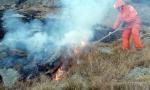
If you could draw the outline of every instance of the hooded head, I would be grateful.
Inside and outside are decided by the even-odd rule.
[[[114,5],[114,9],[116,9],[116,8],[120,11],[122,11],[123,10],[123,6],[126,4],[122,1],[121,0],[117,0]]]

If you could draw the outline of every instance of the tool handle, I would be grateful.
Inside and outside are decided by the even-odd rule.
[[[94,45],[99,42],[103,40],[109,36],[111,35],[109,34],[99,40],[93,43],[93,45]],[[121,28],[118,28],[118,29],[112,32],[111,34],[112,34],[119,30]]]

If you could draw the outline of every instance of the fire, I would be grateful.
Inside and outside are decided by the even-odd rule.
[[[81,40],[81,47],[87,46],[86,45],[86,40],[87,40],[84,36],[84,40]]]
[[[62,67],[60,67],[56,73],[55,78],[54,76],[54,81],[57,81],[64,76]]]
[[[81,40],[81,47],[82,47],[86,46],[85,42]]]
[[[76,49],[78,48],[76,48],[73,53],[74,54],[76,54],[80,52]]]
[[[30,81],[30,77],[32,76],[28,75],[30,76],[25,76],[20,78],[19,81],[28,82]]]
[[[81,40],[81,42],[79,46],[77,46],[76,45],[74,46],[74,45],[71,46],[71,49],[74,49],[72,53],[70,49],[67,49],[67,52],[70,54],[71,57],[71,56],[80,52],[80,49],[86,46],[86,38],[84,38],[84,40]],[[57,71],[54,78],[54,81],[57,81],[60,80],[61,78],[64,77],[64,72],[63,72],[63,68],[61,67]],[[75,46],[76,46],[76,47]],[[70,52],[71,52],[71,53]]]
[[[81,40],[81,42],[80,46],[76,47],[73,52],[73,54],[76,54],[80,52],[80,48],[82,48],[86,46],[86,38],[83,39],[85,40]]]
[[[26,80],[28,82],[30,77],[29,75]]]

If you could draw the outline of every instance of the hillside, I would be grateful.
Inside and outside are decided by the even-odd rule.
[[[0,41],[0,90],[149,90],[150,88],[150,46],[150,13],[148,13],[150,8],[150,2],[147,0],[143,2],[139,0],[123,0],[128,5],[132,5],[136,10],[141,20],[140,33],[140,37],[143,49],[143,53],[138,53],[131,38],[130,40],[130,50],[128,51],[123,50],[122,45],[122,41],[121,36],[123,28],[119,28],[119,30],[112,35],[102,40],[101,39],[108,34],[111,28],[115,22],[117,15],[118,11],[113,9],[113,3],[116,1],[114,0],[107,1],[110,3],[105,3],[105,0],[99,1],[95,1],[89,0],[89,2],[84,1],[73,1],[64,3],[68,6],[63,6],[63,3],[60,3],[61,0],[55,0],[57,1],[49,0],[45,1],[39,0],[13,0],[9,3],[2,0],[0,0],[1,4],[0,11],[0,18],[1,16],[0,25]],[[100,40],[100,42],[96,42]]]

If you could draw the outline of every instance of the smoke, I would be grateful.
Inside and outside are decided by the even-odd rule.
[[[23,16],[17,12],[10,10],[5,11],[4,15],[3,16],[3,25],[6,25],[5,26],[4,30],[8,30],[2,42],[6,45],[11,48],[24,50],[29,53],[28,54],[28,58],[37,60],[39,62],[46,60],[50,57],[50,52],[56,50],[56,49],[66,45],[69,46],[73,44],[78,45],[80,45],[81,41],[85,38],[86,38],[87,44],[91,39],[92,41],[93,35],[92,26],[96,24],[101,22],[107,13],[110,8],[113,8],[113,5],[115,0],[77,0],[61,0],[61,2],[64,6],[64,8],[62,12],[59,16],[60,19],[53,19],[52,17],[58,15],[52,14],[47,14],[44,19],[43,18],[44,23],[40,20],[38,19],[32,20],[29,22],[22,22],[22,20]]]
[[[64,16],[68,14],[69,12],[68,18],[69,16],[69,19],[75,24],[71,26],[71,30],[69,32],[65,33],[65,37],[64,40],[60,40],[64,43],[68,43],[66,42],[70,43],[70,41],[77,41],[81,42],[78,40],[84,39],[82,38],[86,37],[88,42],[89,41],[93,38],[93,35],[92,26],[96,24],[101,22],[107,13],[110,8],[113,8],[113,3],[114,5],[115,0],[106,0],[108,1],[102,0],[73,0],[74,1],[70,0],[62,0],[60,1],[64,4],[67,9],[67,10],[63,12],[63,14]]]

